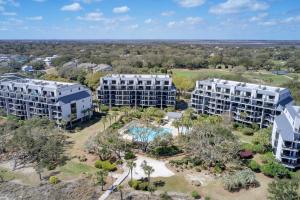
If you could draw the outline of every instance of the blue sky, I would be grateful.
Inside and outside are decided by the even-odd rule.
[[[300,40],[300,0],[0,0],[0,39],[269,39]]]

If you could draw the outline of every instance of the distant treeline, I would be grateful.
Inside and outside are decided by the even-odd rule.
[[[157,42],[136,42],[132,41],[127,43],[124,42],[116,43],[84,41],[51,41],[40,42],[24,41],[15,42],[7,41],[0,41],[0,53],[5,54],[16,54],[25,55],[33,57],[42,57],[54,55],[54,54],[62,56],[55,60],[53,64],[58,67],[71,60],[77,59],[80,62],[89,62],[99,64],[103,63],[112,65],[113,67],[121,72],[129,72],[144,68],[148,69],[159,68],[169,69],[172,68],[188,68],[192,69],[214,67],[229,67],[242,66],[248,69],[256,70],[261,69],[269,70],[283,68],[298,72],[300,71],[300,49],[293,46],[287,46],[281,45],[275,46],[255,45],[251,43],[249,45],[236,43],[216,45],[218,44],[201,44],[189,42],[161,42],[161,44]]]

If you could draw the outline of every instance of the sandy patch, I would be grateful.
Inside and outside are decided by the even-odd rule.
[[[166,167],[166,162],[158,160],[153,159],[148,157],[142,156],[137,156],[137,160],[135,161],[136,165],[136,166],[133,170],[133,178],[138,179],[139,179],[146,176],[141,166],[141,165],[145,160],[147,163],[147,164],[153,167],[155,171],[151,175],[151,177],[169,177],[175,175],[171,170]]]

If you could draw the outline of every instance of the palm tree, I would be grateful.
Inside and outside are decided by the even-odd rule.
[[[127,160],[127,167],[129,168],[131,176],[131,182],[133,179],[133,168],[137,167],[136,166],[136,164],[133,160],[129,160],[128,162]]]
[[[111,115],[112,119],[113,117],[115,122],[116,122],[117,113],[116,112],[112,112]]]
[[[105,180],[108,174],[109,173],[105,170],[101,169],[100,170],[96,172],[97,184],[98,182],[101,186],[101,190],[103,191],[104,190]]]
[[[108,114],[107,116],[108,120],[109,118],[110,126],[112,125],[112,115],[110,114]]]
[[[128,112],[130,111],[130,107],[126,106],[124,107],[122,107],[122,110],[125,114],[127,118],[128,116]]]
[[[181,124],[179,120],[174,120],[172,124],[174,127],[178,129],[178,134],[180,134],[180,124]]]
[[[106,117],[103,117],[102,121],[103,123],[104,128],[103,131],[106,129],[106,125],[107,121],[108,121]]]
[[[146,161],[144,159],[144,161],[141,165],[142,168],[145,174],[147,175],[148,179],[148,184],[150,184],[150,177],[152,173],[154,173],[155,170],[154,169],[152,166],[148,165]]]
[[[123,200],[123,186],[122,185],[118,185],[118,187],[117,188],[120,193],[120,196],[121,200]]]

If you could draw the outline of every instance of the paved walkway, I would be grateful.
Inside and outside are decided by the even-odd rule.
[[[114,190],[118,185],[119,185],[128,177],[129,173],[129,170],[126,166],[124,169],[124,173],[117,179],[109,189],[105,191],[105,193],[97,200],[106,200],[109,196]]]

